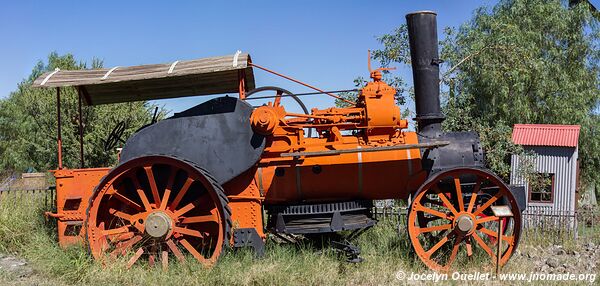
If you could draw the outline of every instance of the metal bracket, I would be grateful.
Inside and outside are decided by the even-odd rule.
[[[115,66],[105,73],[105,75],[100,79],[102,80],[106,80],[110,74],[114,71],[119,68],[119,66]]]
[[[240,49],[239,51],[238,49],[234,55],[232,63],[232,65],[235,69],[238,65],[238,60],[239,56],[241,53]]]
[[[42,86],[45,85],[46,82],[55,74],[59,71],[61,70],[59,68],[55,68],[55,70],[47,76],[44,79],[41,83],[40,85]]]
[[[172,63],[167,73],[168,74],[174,73],[173,72],[175,67],[179,62],[180,61],[176,61]]]
[[[265,243],[254,228],[240,228],[234,230],[233,238],[234,242],[234,248],[248,247],[252,247],[256,256],[256,257],[260,257],[264,256]]]
[[[342,242],[332,241],[332,246],[337,250],[343,253],[346,257],[346,261],[350,263],[359,263],[364,261],[364,260],[360,255],[361,251],[359,247],[354,245],[347,241]]]

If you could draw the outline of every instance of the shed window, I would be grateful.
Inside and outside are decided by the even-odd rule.
[[[547,173],[540,173],[532,176],[529,180],[529,202],[546,203],[553,203],[554,185],[555,174]]]

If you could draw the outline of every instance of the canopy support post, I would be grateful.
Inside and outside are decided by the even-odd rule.
[[[83,131],[82,110],[82,91],[80,86],[77,90],[78,92],[78,121],[79,133],[80,153],[80,168],[84,169],[84,147]]]
[[[61,123],[61,110],[60,105],[61,107],[60,96],[60,87],[56,87],[57,108],[57,135],[58,155],[57,153],[58,159],[58,170],[63,169],[62,154],[62,144]]]
[[[238,86],[239,92],[239,99],[244,100],[246,97],[245,93],[246,89],[245,82],[246,75],[245,74],[245,70],[243,69],[239,69],[238,72],[239,88]]]

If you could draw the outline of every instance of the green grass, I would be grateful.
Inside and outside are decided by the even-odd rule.
[[[23,202],[15,202],[11,197],[0,199],[0,253],[14,254],[27,260],[36,273],[27,279],[21,279],[0,270],[0,284],[29,285],[33,284],[42,285],[300,285],[375,285],[404,284],[395,278],[396,272],[400,270],[407,272],[425,272],[426,268],[411,252],[408,237],[404,234],[397,234],[397,223],[390,220],[382,223],[363,234],[356,242],[362,250],[363,263],[355,264],[347,263],[330,249],[321,250],[313,245],[304,243],[294,244],[278,244],[273,241],[268,241],[265,257],[256,260],[250,251],[241,250],[231,251],[222,257],[217,265],[212,268],[206,268],[190,259],[184,264],[172,264],[166,273],[158,267],[150,267],[146,265],[137,265],[129,270],[125,269],[126,260],[119,260],[103,265],[91,259],[84,247],[73,247],[65,250],[57,246],[55,230],[51,223],[47,222],[42,215],[44,208],[43,197],[27,201],[27,207],[19,207]],[[471,271],[493,271],[488,258],[480,256],[458,264],[457,270],[466,272]],[[522,270],[525,266],[522,261],[517,264],[510,262],[505,271]],[[455,286],[465,284],[456,282]]]

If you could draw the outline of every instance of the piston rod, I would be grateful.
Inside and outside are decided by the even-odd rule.
[[[317,151],[313,152],[299,152],[283,153],[279,156],[284,157],[290,157],[313,156],[323,156],[336,155],[350,153],[376,152],[385,151],[399,150],[412,149],[431,149],[448,145],[452,142],[446,141],[436,141],[438,142],[433,142],[414,144],[399,145],[378,147],[349,149],[337,150]]]

